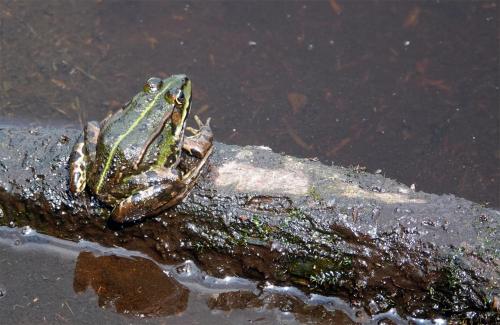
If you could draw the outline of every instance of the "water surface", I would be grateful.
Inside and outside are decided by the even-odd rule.
[[[140,89],[147,77],[186,72],[193,81],[194,95],[193,112],[204,118],[211,116],[217,141],[242,145],[266,145],[276,151],[303,157],[316,157],[326,164],[352,165],[393,178],[427,192],[452,193],[483,204],[500,207],[499,61],[498,7],[496,1],[410,1],[254,1],[96,1],[1,1],[0,9],[0,121],[43,126],[81,126],[86,120],[99,120],[116,110]],[[16,249],[9,246],[0,250],[2,269],[0,285],[7,286],[7,294],[0,302],[0,317],[14,318],[19,323],[43,319],[50,323],[74,320],[91,323],[96,319],[113,322],[135,322],[139,320],[99,308],[99,297],[90,289],[97,284],[87,281],[81,295],[73,287],[78,254]],[[209,294],[198,300],[190,290],[186,311],[170,314],[169,323],[228,323],[317,322],[330,316],[300,318],[277,308],[266,309],[258,298],[244,294],[236,299],[248,301],[248,309],[207,307],[224,305],[224,298],[209,301]],[[87,257],[87,262],[112,263],[93,255]],[[352,322],[340,312],[338,321]],[[148,317],[147,322],[163,322]]]

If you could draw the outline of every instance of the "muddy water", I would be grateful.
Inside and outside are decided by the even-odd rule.
[[[223,279],[207,276],[190,261],[174,266],[160,265],[138,252],[103,247],[89,242],[74,243],[42,235],[28,229],[11,229],[0,226],[0,261],[2,268],[0,274],[0,321],[19,324],[30,323],[36,320],[48,323],[100,323],[207,324],[240,324],[247,323],[270,324],[299,324],[303,323],[326,324],[352,324],[362,322],[374,323],[383,320],[399,323],[404,321],[390,311],[370,319],[361,311],[354,309],[340,299],[316,295],[308,296],[293,288],[258,285],[245,279],[228,277]]]
[[[193,111],[205,118],[211,115],[217,140],[226,143],[263,145],[297,156],[317,157],[326,164],[357,165],[362,169],[377,171],[428,192],[451,193],[488,205],[500,207],[500,182],[498,34],[498,10],[496,1],[449,2],[281,1],[266,2],[236,1],[185,2],[147,1],[125,2],[96,0],[92,1],[1,1],[0,9],[0,122],[80,127],[87,119],[100,119],[115,111],[135,93],[149,76],[164,77],[172,73],[187,73],[193,81],[195,99]],[[6,286],[7,294],[0,299],[0,317],[23,323],[46,318],[50,322],[135,322],[139,320],[113,312],[117,307],[100,309],[128,292],[126,286],[106,283],[106,279],[120,279],[119,272],[105,273],[125,267],[137,268],[134,261],[103,257],[99,250],[84,255],[79,248],[67,250],[29,243],[20,246],[2,243],[0,286]],[[218,295],[219,299],[181,283],[189,292],[185,310],[171,309],[175,315],[147,318],[147,322],[167,323],[318,322],[331,316],[304,316],[282,311],[286,308],[258,294]],[[171,286],[180,296],[158,296],[170,305],[172,300],[185,301],[184,290],[165,279],[165,288]],[[295,301],[282,304],[292,306],[294,310],[312,308]],[[138,302],[128,305],[121,301],[124,310],[139,310]],[[97,273],[92,275],[77,265],[93,265]],[[349,323],[348,311],[332,315]],[[241,310],[233,301],[248,301]],[[161,277],[159,272],[135,277]],[[101,295],[96,294],[102,286],[109,289]]]
[[[173,73],[187,73],[193,81],[194,100],[193,111],[203,117],[212,116],[216,139],[225,143],[267,145],[275,150],[298,156],[317,157],[324,162],[365,167],[371,171],[380,170],[386,175],[431,193],[453,193],[477,202],[500,206],[499,98],[498,41],[498,10],[496,1],[415,1],[407,2],[385,1],[210,1],[209,5],[201,1],[128,1],[126,5],[119,1],[4,1],[0,2],[1,46],[0,120],[21,120],[25,123],[79,125],[89,119],[101,119],[117,109],[140,89],[147,78],[153,75],[163,77]]]

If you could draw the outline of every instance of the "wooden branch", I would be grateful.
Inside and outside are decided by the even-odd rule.
[[[0,225],[18,227],[27,225],[43,233],[72,240],[84,239],[141,251],[166,264],[192,258],[208,273],[217,276],[234,275],[267,281],[277,284],[292,284],[306,291],[342,297],[375,313],[395,306],[400,314],[418,317],[460,317],[471,311],[481,320],[494,318],[499,308],[499,212],[451,195],[440,196],[416,191],[396,181],[350,168],[327,166],[315,161],[277,154],[264,147],[239,147],[217,143],[204,175],[184,202],[163,214],[138,224],[124,226],[108,222],[109,209],[87,194],[77,197],[69,195],[67,161],[79,130],[28,129],[0,127]]]

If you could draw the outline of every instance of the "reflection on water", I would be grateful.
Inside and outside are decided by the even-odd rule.
[[[84,292],[90,286],[99,297],[99,307],[115,306],[117,312],[148,316],[161,316],[177,314],[186,310],[188,300],[189,290],[171,277],[165,274],[161,268],[151,261],[140,257],[129,258],[111,255],[95,257],[91,252],[83,252],[79,254],[76,263],[73,288],[77,292]]]
[[[93,310],[92,317],[98,323],[109,320],[120,323],[121,314],[127,315],[130,323],[135,319],[147,318],[154,323],[167,319],[173,324],[240,324],[250,320],[263,324],[350,324],[357,323],[376,324],[383,320],[387,323],[404,324],[404,320],[392,310],[370,317],[363,311],[338,298],[312,294],[308,295],[293,287],[280,287],[269,284],[264,285],[240,278],[228,277],[221,279],[208,276],[189,261],[173,266],[157,264],[139,252],[128,251],[121,248],[110,248],[83,241],[75,243],[39,234],[29,229],[14,229],[0,226],[0,252],[9,252],[9,266],[4,265],[0,274],[0,292],[3,296],[0,305],[0,315],[16,319],[21,319],[25,322],[39,318],[48,310],[55,315],[61,311],[52,311],[49,305],[39,309],[40,314],[24,314],[22,309],[11,308],[16,305],[25,305],[25,281],[8,280],[14,276],[23,276],[28,269],[36,269],[35,274],[43,278],[29,285],[29,292],[41,292],[35,300],[54,300],[54,306],[60,306],[58,299],[62,299],[64,306],[68,306],[64,318],[76,322],[81,317],[88,320],[87,314]],[[74,277],[56,277],[56,279],[67,279],[66,284],[55,288],[50,279],[61,272],[61,265],[76,265],[63,273],[74,272]],[[44,289],[47,283],[50,289]],[[83,312],[74,312],[77,308]]]
[[[78,293],[82,293],[90,286],[99,298],[98,303],[100,307],[114,307],[116,312],[144,317],[154,317],[172,315],[179,315],[187,309],[189,293],[189,289],[180,283],[152,261],[141,257],[127,257],[112,255],[96,256],[90,252],[84,251],[79,254],[76,263],[73,288]],[[322,304],[307,304],[297,297],[278,291],[260,291],[256,293],[244,290],[227,291],[222,287],[206,296],[206,303],[209,309],[227,312],[234,310],[257,310],[261,309],[274,310],[288,314],[292,314],[296,320],[318,324],[355,324],[346,314],[339,310],[329,310]],[[353,315],[358,321],[362,319]]]
[[[234,292],[226,292],[210,297],[207,302],[210,309],[216,309],[226,311],[230,311],[235,309],[258,308],[277,309],[285,313],[293,313],[298,321],[306,323],[312,322],[319,325],[336,324],[356,324],[345,313],[338,311],[328,311],[324,306],[318,305],[308,305],[296,297],[279,294],[264,294],[260,296],[250,292],[240,291]]]

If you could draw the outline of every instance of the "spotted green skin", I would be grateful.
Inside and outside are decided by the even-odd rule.
[[[81,138],[75,145],[70,162],[70,189],[75,195],[87,188],[102,201],[114,207],[112,217],[120,222],[137,220],[165,206],[171,206],[183,198],[188,192],[211,151],[212,134],[208,122],[205,126],[197,119],[201,131],[189,142],[195,146],[201,143],[204,149],[200,155],[200,164],[190,171],[181,171],[178,167],[183,146],[184,132],[188,115],[191,105],[191,81],[184,75],[174,75],[164,80],[155,79],[157,88],[151,87],[146,83],[144,90],[135,95],[123,109],[100,123],[91,122],[87,125]]]

